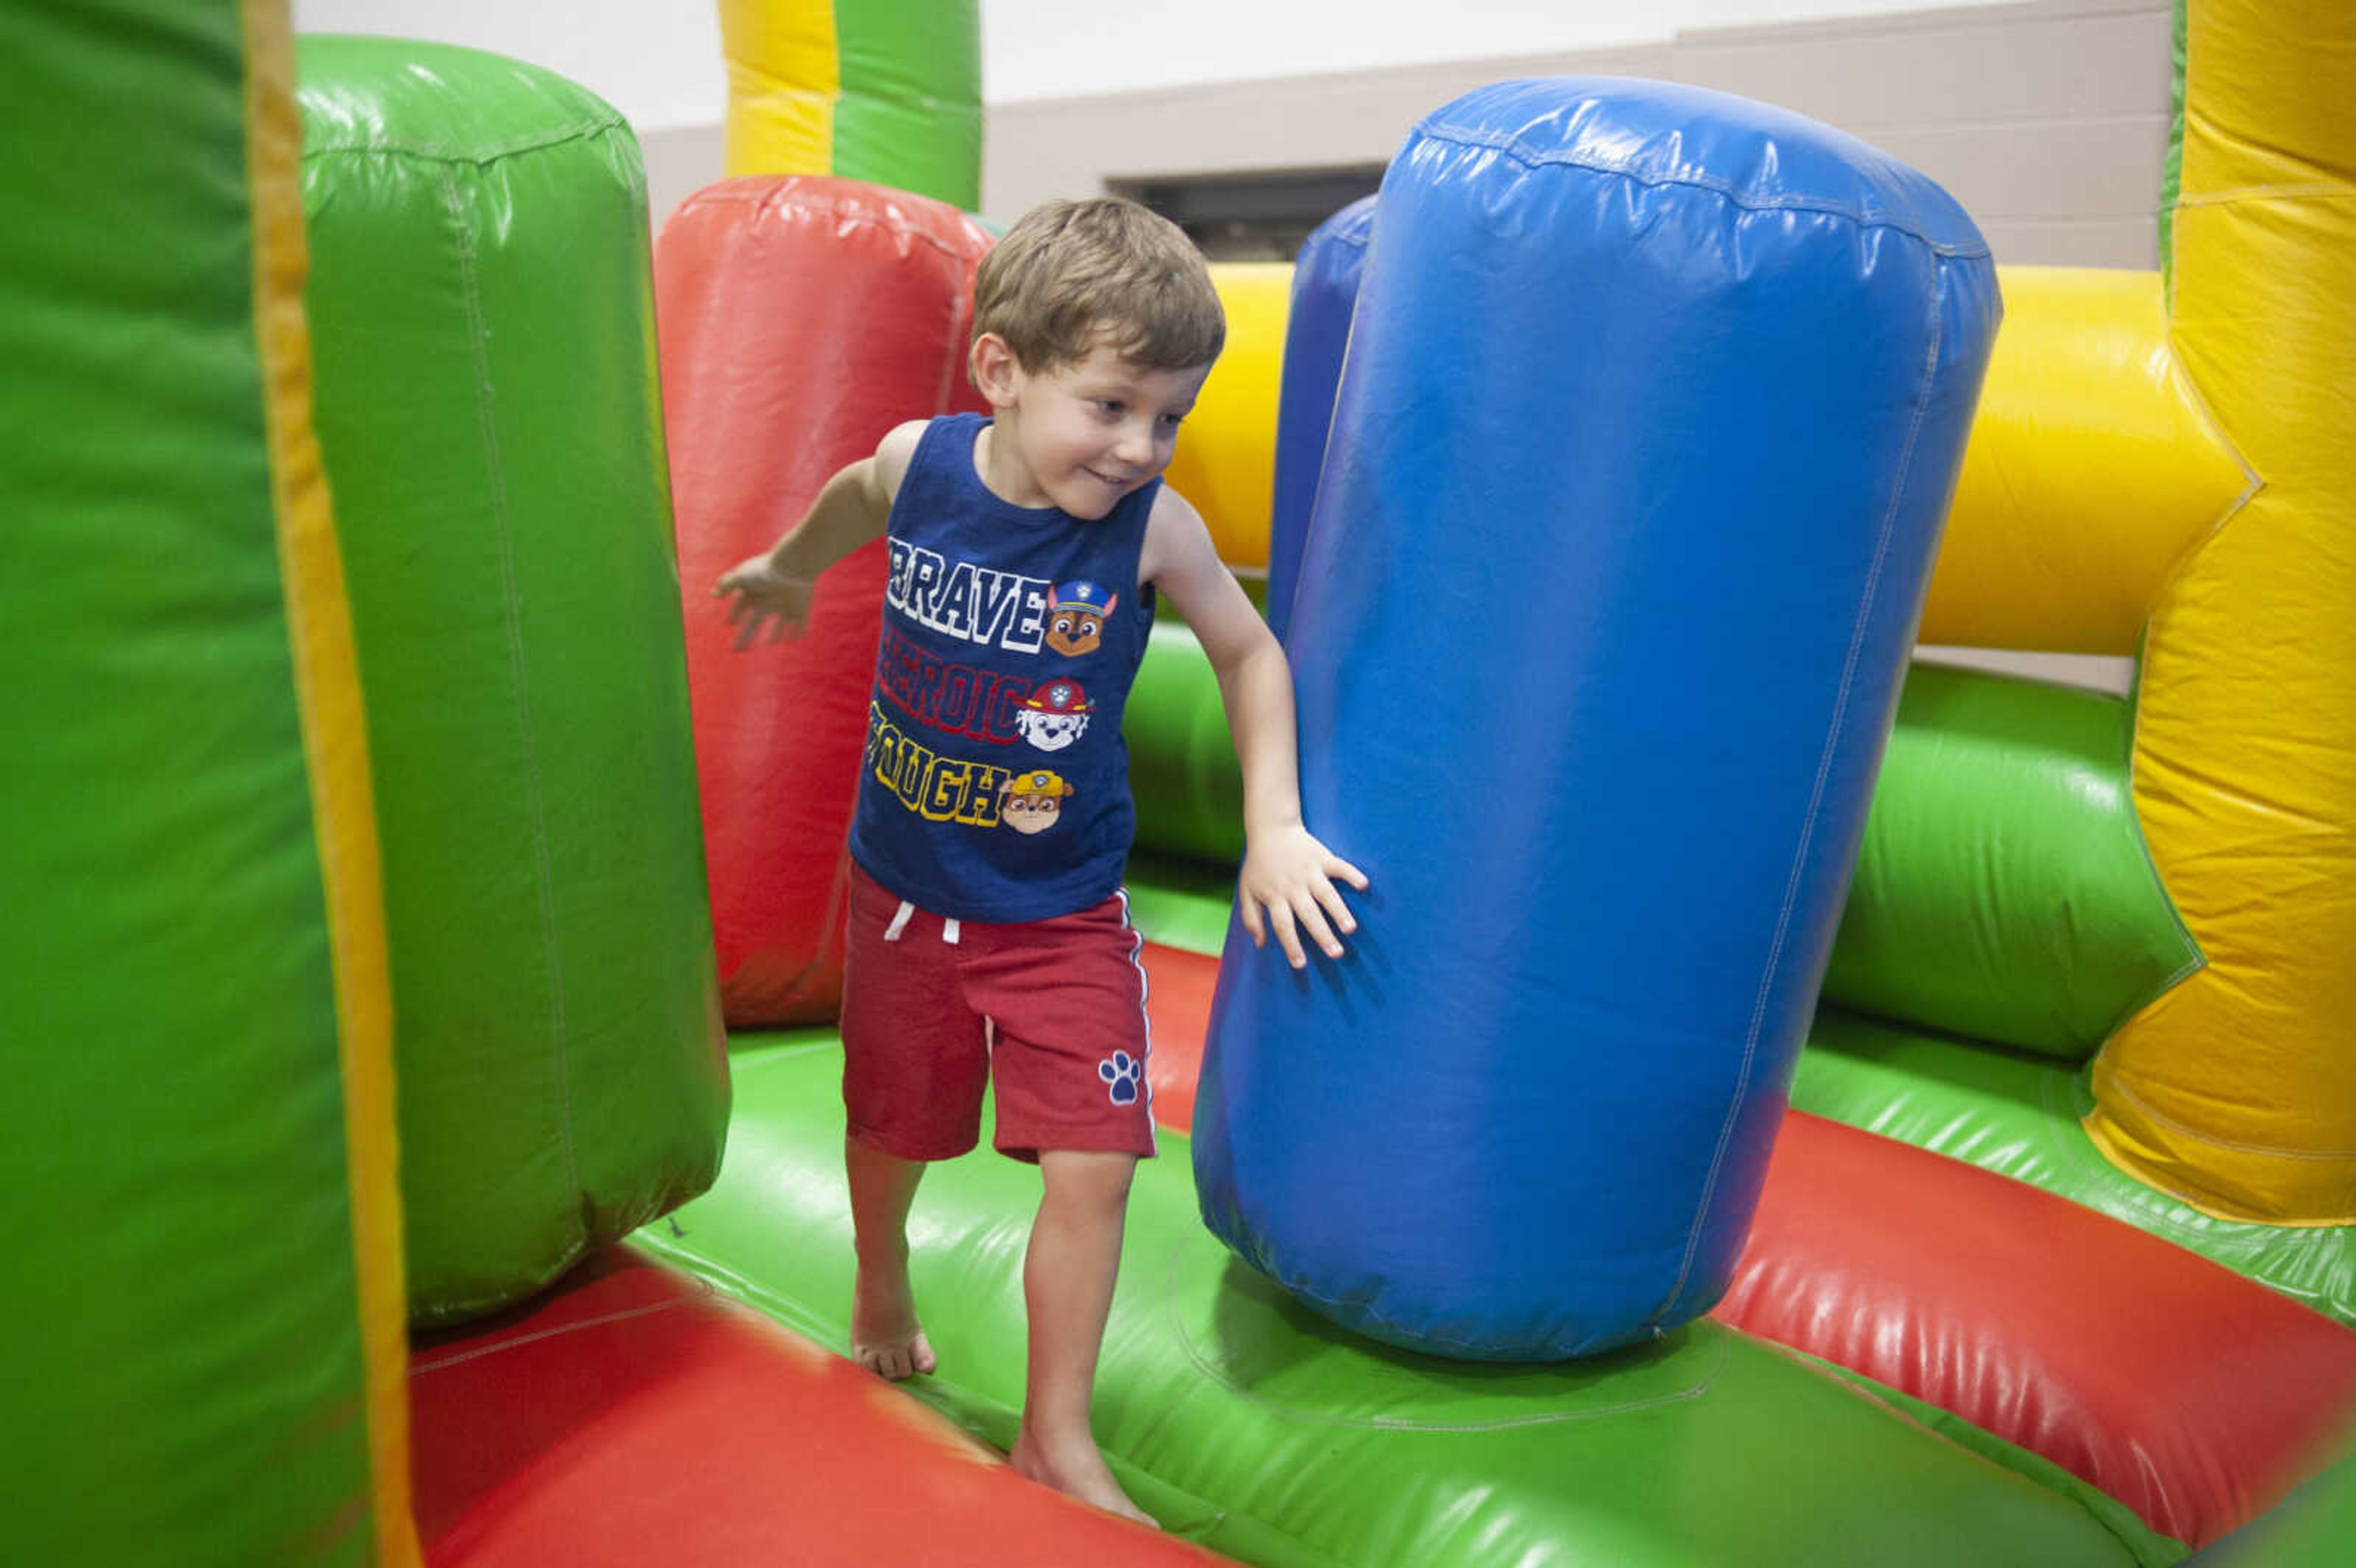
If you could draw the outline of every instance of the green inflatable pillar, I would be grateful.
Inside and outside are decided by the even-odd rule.
[[[412,1312],[419,1321],[455,1321],[535,1292],[582,1255],[705,1188],[717,1168],[727,1111],[726,1078],[699,818],[655,359],[644,177],[635,140],[620,116],[594,96],[547,72],[479,51],[387,39],[305,38],[300,58],[319,429],[344,529],[381,828],[396,1024]]]

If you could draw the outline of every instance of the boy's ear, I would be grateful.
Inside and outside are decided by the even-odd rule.
[[[994,408],[1008,408],[1015,401],[1015,377],[1020,366],[1008,344],[999,334],[987,332],[976,336],[969,350],[969,369],[973,385]]]

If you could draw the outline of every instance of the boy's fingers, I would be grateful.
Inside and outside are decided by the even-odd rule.
[[[1340,958],[1344,952],[1343,946],[1328,923],[1325,915],[1312,896],[1305,891],[1294,894],[1294,911],[1299,926],[1328,957]]]
[[[1344,933],[1353,933],[1357,928],[1355,917],[1339,893],[1330,881],[1321,877],[1312,886],[1312,891],[1318,902],[1332,918],[1336,928]]]
[[[1348,861],[1329,853],[1323,869],[1328,876],[1339,876],[1359,891],[1365,891],[1369,885],[1369,880],[1364,872]]]
[[[1270,904],[1269,912],[1270,923],[1276,933],[1280,945],[1291,967],[1301,969],[1306,967],[1307,958],[1295,928],[1293,912],[1288,904],[1280,901]]]
[[[1266,935],[1258,908],[1254,899],[1247,891],[1239,895],[1239,913],[1243,923],[1256,948],[1264,946]]]

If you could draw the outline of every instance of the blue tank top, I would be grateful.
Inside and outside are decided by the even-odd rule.
[[[1056,507],[1018,507],[991,494],[975,469],[974,444],[986,419],[965,413],[931,421],[899,486],[887,524],[890,561],[878,661],[850,846],[854,859],[881,885],[924,910],[965,922],[1010,923],[1047,919],[1094,905],[1117,890],[1134,830],[1121,716],[1153,619],[1152,594],[1136,586],[1145,527],[1160,480],[1122,499],[1102,520],[1080,520]]]

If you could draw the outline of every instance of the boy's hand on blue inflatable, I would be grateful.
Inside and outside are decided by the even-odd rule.
[[[1365,873],[1330,850],[1302,826],[1296,823],[1249,837],[1238,882],[1241,919],[1256,947],[1264,947],[1270,929],[1293,969],[1304,968],[1308,961],[1301,939],[1303,932],[1328,957],[1339,959],[1344,951],[1339,935],[1355,932],[1357,923],[1335,885],[1337,879],[1364,892],[1369,884]]]

